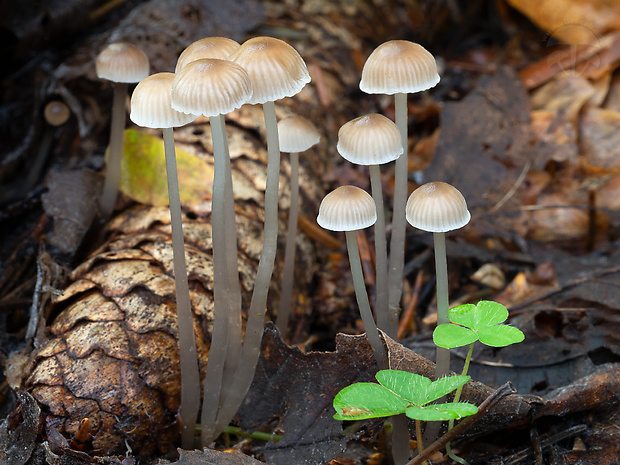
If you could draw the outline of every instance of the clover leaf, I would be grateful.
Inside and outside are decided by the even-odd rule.
[[[438,421],[450,419],[457,419],[477,412],[477,407],[468,403],[427,404],[444,396],[465,384],[471,377],[459,375],[444,377],[435,381],[420,375],[398,370],[381,370],[375,375],[380,384],[370,383],[357,383],[343,388],[336,396],[333,404],[336,411],[335,420],[354,420],[388,416],[405,413],[409,418],[428,421]]]
[[[504,347],[524,340],[524,335],[519,329],[502,323],[508,318],[508,312],[505,306],[493,301],[480,301],[477,305],[469,304],[458,306],[450,309],[449,314],[451,323],[439,325],[432,334],[435,345],[446,348],[453,348],[470,344],[478,340],[483,344],[494,347]]]

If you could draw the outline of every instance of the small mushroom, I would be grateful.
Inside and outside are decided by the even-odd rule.
[[[218,415],[217,430],[223,429],[231,420],[246,394],[253,379],[260,352],[260,345],[264,328],[264,319],[268,293],[274,265],[277,246],[278,222],[278,199],[280,155],[274,100],[295,95],[311,80],[305,63],[296,50],[282,40],[269,37],[256,37],[246,41],[228,59],[243,67],[251,78],[253,92],[248,104],[262,104],[264,113],[267,136],[268,162],[265,195],[265,215],[263,247],[260,258],[247,320],[246,332],[241,359],[233,383],[227,387],[227,396]]]
[[[364,190],[354,186],[340,186],[325,196],[320,205],[317,221],[320,226],[328,230],[345,232],[349,258],[356,296],[361,316],[368,339],[380,370],[388,368],[386,353],[371,311],[365,285],[357,241],[356,231],[372,226],[376,222],[377,216],[375,203],[372,197]]]
[[[283,338],[286,338],[291,309],[294,273],[295,248],[296,244],[299,203],[299,153],[309,149],[320,141],[320,134],[314,125],[306,119],[300,116],[294,116],[282,120],[278,123],[279,145],[282,152],[290,154],[290,165],[291,169],[290,180],[290,200],[287,235],[286,240],[282,282],[280,300],[276,324]]]
[[[437,325],[449,323],[449,314],[448,283],[445,233],[465,226],[471,218],[465,199],[457,189],[451,185],[443,182],[431,182],[421,186],[410,195],[406,207],[406,219],[413,226],[424,231],[433,233],[434,241],[436,270],[437,310]],[[444,376],[449,373],[450,355],[449,350],[437,346],[436,377]]]
[[[222,402],[222,386],[226,369],[234,373],[239,360],[241,345],[241,303],[237,262],[236,230],[234,221],[225,221],[228,214],[234,219],[234,205],[231,168],[225,124],[223,115],[241,107],[251,95],[252,85],[250,78],[241,66],[226,60],[206,58],[188,63],[176,76],[172,86],[172,107],[183,112],[201,114],[210,118],[214,156],[214,174],[212,200],[212,228],[214,283],[214,323],[212,344],[204,382],[203,405],[201,420],[202,428],[201,432],[202,444],[206,446],[214,440],[218,433],[216,426],[218,407]],[[238,299],[230,298],[238,294]]]
[[[376,290],[375,313],[378,326],[386,332],[391,338],[396,338],[398,322],[398,312],[394,309],[388,307],[388,263],[384,208],[380,170],[380,165],[396,160],[403,152],[399,130],[395,123],[383,115],[375,114],[369,114],[350,121],[341,127],[338,134],[337,149],[341,156],[352,163],[369,166],[372,196],[377,206],[377,221],[375,225],[376,277]]]
[[[181,379],[181,403],[179,417],[181,428],[183,448],[194,448],[194,428],[200,403],[200,384],[193,317],[189,292],[182,226],[182,219],[173,131],[173,127],[182,126],[194,120],[197,115],[178,112],[171,107],[171,90],[175,75],[171,73],[158,73],[145,78],[136,86],[131,99],[130,119],[137,125],[152,128],[162,128],[164,143],[172,234],[175,290],[177,305],[179,348]]]
[[[207,37],[194,42],[187,47],[180,55],[177,61],[175,69],[175,74],[177,74],[188,64],[199,59],[212,58],[225,60],[235,51],[240,47],[240,44],[231,39],[223,37]]]
[[[419,92],[435,86],[439,81],[435,59],[430,53],[419,44],[402,40],[392,40],[381,45],[372,52],[364,65],[359,86],[362,91],[368,93],[394,95],[396,123],[400,131],[404,153],[396,160],[391,242],[390,243],[389,282],[389,304],[391,311],[398,311],[402,292],[406,222],[405,221],[405,207],[407,195],[407,159],[408,153],[407,120],[407,93]]]
[[[125,102],[127,95],[128,83],[136,83],[147,77],[149,73],[149,59],[140,48],[130,43],[119,42],[110,44],[99,54],[96,60],[96,72],[98,77],[109,80],[115,83],[112,109],[111,128],[109,148],[109,155],[106,166],[106,174],[101,199],[101,217],[106,220],[112,213],[116,201],[120,176],[120,170],[123,147],[123,136],[125,124]]]

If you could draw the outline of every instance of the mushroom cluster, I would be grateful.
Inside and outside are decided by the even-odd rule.
[[[159,73],[148,77],[148,59],[128,44],[113,44],[97,58],[97,75],[118,82],[140,81],[132,94],[130,119],[137,125],[163,129],[173,238],[175,287],[181,363],[182,391],[179,418],[184,449],[196,447],[194,430],[201,400],[201,390],[185,259],[181,208],[172,128],[190,123],[199,115],[208,116],[213,140],[214,172],[211,219],[212,225],[214,300],[214,320],[210,354],[202,386],[201,445],[208,446],[231,421],[250,386],[258,360],[268,296],[276,254],[278,234],[278,199],[281,150],[291,154],[291,197],[280,309],[276,324],[285,338],[291,311],[298,204],[298,155],[320,141],[319,131],[307,120],[298,116],[277,122],[274,101],[296,95],[311,80],[305,62],[295,49],[282,40],[269,37],[255,37],[241,44],[227,38],[209,37],[191,44],[179,57],[174,73]],[[407,199],[407,94],[423,91],[437,85],[439,77],[434,57],[420,45],[399,39],[378,46],[365,63],[359,88],[364,92],[395,95],[395,122],[375,112],[355,119],[339,128],[337,150],[348,162],[368,167],[372,196],[357,186],[340,186],[327,195],[320,206],[316,222],[325,229],[345,232],[355,294],[366,333],[380,370],[390,367],[379,329],[396,339],[402,287],[406,220],[415,227],[434,233],[436,258],[438,323],[447,323],[448,301],[445,232],[467,225],[470,215],[460,191],[444,182],[431,182],[420,187]],[[247,315],[245,338],[242,331],[242,302],[239,279],[234,191],[224,115],[246,104],[262,104],[267,138],[267,164],[263,245]],[[122,152],[122,136],[125,87],[117,85],[106,181],[102,203],[103,217],[111,215],[116,198],[117,168]],[[376,262],[376,285],[373,314],[361,267],[356,232],[373,225]],[[383,193],[380,165],[395,162],[391,228],[386,227],[386,209]],[[437,351],[438,376],[449,371],[449,352]],[[120,78],[103,70],[112,63],[120,64],[132,76]],[[407,448],[394,451],[398,464],[409,453]],[[134,57],[135,63],[119,58],[121,50]],[[390,255],[388,261],[387,230],[391,231]],[[407,426],[395,423],[395,431]],[[421,173],[413,174],[420,184]]]

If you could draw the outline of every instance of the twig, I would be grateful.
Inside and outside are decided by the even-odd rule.
[[[405,465],[418,465],[429,458],[432,454],[438,451],[468,428],[478,421],[492,408],[502,399],[508,395],[516,392],[511,382],[507,382],[491,394],[478,408],[478,412],[462,421],[451,430],[434,442],[421,453]]]

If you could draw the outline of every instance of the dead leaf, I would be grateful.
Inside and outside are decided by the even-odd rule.
[[[509,0],[510,4],[527,16],[546,33],[545,40],[547,46],[553,46],[553,40],[575,45],[593,45],[601,35],[607,32],[620,29],[620,5],[604,0],[591,0],[584,2],[577,0]],[[571,13],[567,19],[567,12]]]
[[[145,205],[162,206],[168,205],[168,194],[165,156],[163,139],[135,129],[126,129],[124,135],[124,145],[119,184],[119,189],[130,198]],[[181,202],[186,205],[197,204],[211,198],[211,192],[213,181],[213,166],[194,155],[180,148],[176,148],[176,162]]]
[[[223,452],[209,449],[189,451],[178,449],[180,457],[178,461],[169,463],[172,465],[262,465],[263,463],[239,452]]]
[[[529,122],[529,99],[514,70],[507,67],[500,67],[495,75],[482,77],[475,88],[460,102],[445,102],[441,117],[441,127],[435,157],[424,173],[425,178],[452,183],[462,192],[470,208],[489,207],[499,200],[512,186],[528,157],[528,147],[531,137]]]
[[[607,169],[620,170],[620,112],[597,108],[588,108],[583,114],[580,120],[580,145],[581,153],[590,166]]]

